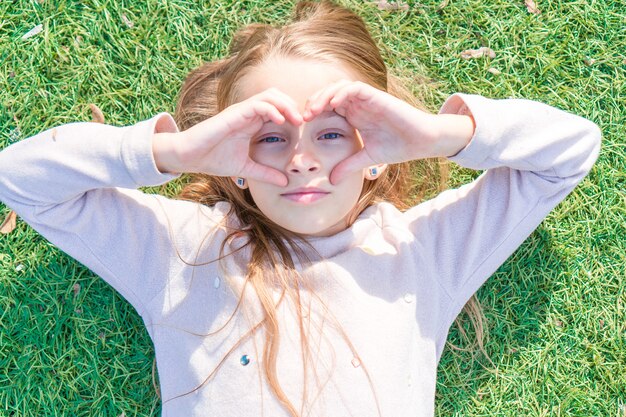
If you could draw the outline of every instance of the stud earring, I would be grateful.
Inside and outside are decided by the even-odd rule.
[[[377,167],[370,167],[369,170],[369,175],[374,178],[376,178],[378,175],[378,171]]]
[[[246,184],[246,183],[245,179],[241,177],[237,177],[236,181],[236,185],[240,188],[242,189],[245,188]]]

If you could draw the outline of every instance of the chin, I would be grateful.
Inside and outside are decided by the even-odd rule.
[[[299,235],[305,236],[316,237],[322,237],[331,236],[340,232],[346,229],[345,221],[342,220],[340,223],[338,223],[327,225],[317,225],[310,227],[303,227],[302,223],[295,225],[282,225],[280,226],[290,231]]]

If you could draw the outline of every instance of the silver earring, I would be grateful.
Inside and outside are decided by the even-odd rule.
[[[242,189],[245,188],[246,183],[245,179],[241,177],[237,177],[236,182],[237,186]]]

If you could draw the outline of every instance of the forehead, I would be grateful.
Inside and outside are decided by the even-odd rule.
[[[338,63],[319,62],[311,59],[274,57],[267,60],[258,66],[253,68],[250,72],[240,79],[239,91],[240,99],[244,100],[269,88],[274,87],[287,94],[298,104],[299,110],[303,110],[307,99],[316,92],[332,83],[343,79],[352,80],[357,80],[350,69]]]

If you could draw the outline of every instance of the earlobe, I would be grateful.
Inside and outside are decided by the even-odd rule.
[[[231,177],[231,178],[238,188],[242,189],[246,189],[248,188],[248,184],[245,178],[239,177]]]
[[[374,180],[378,178],[384,171],[387,167],[389,165],[385,164],[379,164],[377,165],[371,166],[366,169],[365,170],[365,178],[369,180]]]

